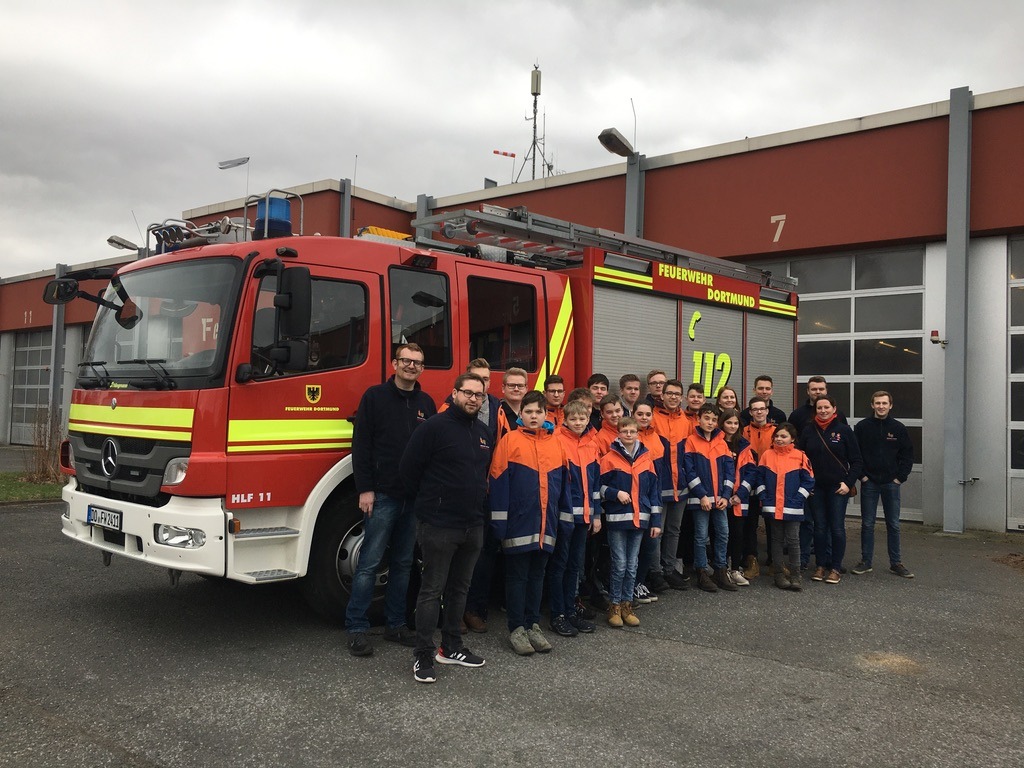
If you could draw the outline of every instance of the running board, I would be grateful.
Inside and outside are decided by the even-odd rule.
[[[296,579],[298,575],[297,573],[281,569],[274,569],[270,570],[254,571],[243,574],[258,582],[262,582],[288,580]]]

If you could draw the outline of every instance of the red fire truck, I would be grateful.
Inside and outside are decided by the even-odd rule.
[[[486,357],[496,372],[515,366],[528,370],[532,387],[556,372],[576,386],[596,370],[617,377],[658,367],[687,381],[703,381],[712,394],[728,383],[744,394],[758,373],[772,373],[780,401],[793,395],[796,298],[794,281],[693,253],[511,209],[449,212],[415,221],[421,242],[291,235],[288,199],[266,195],[251,238],[245,224],[198,227],[181,221],[152,226],[146,236],[158,252],[103,276],[94,270],[53,280],[44,297],[52,304],[83,297],[100,304],[73,392],[61,461],[65,473],[63,533],[102,552],[105,565],[116,554],[167,569],[174,584],[183,571],[257,584],[299,579],[311,604],[325,615],[342,616],[360,548],[363,525],[351,479],[352,421],[364,389],[388,378],[394,345],[414,341],[426,351],[422,386],[440,403],[471,358]],[[86,294],[79,281],[99,277],[111,279],[101,296]]]

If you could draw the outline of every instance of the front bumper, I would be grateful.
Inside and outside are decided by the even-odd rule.
[[[226,567],[226,543],[228,514],[219,498],[200,498],[172,497],[168,504],[158,508],[109,499],[80,491],[73,477],[61,492],[67,507],[62,518],[62,532],[70,538],[104,551],[142,561],[159,567],[223,577]],[[206,535],[205,545],[192,549],[180,548],[157,543],[155,539],[155,528],[159,525],[169,525],[203,530]],[[121,513],[121,532],[110,531],[88,522],[89,505]]]

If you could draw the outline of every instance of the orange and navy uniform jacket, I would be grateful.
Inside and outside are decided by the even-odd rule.
[[[744,426],[741,433],[744,438],[750,442],[753,450],[758,457],[763,456],[766,451],[773,446],[773,436],[777,425],[767,423],[762,427],[758,427],[752,423]]]
[[[687,492],[683,464],[683,456],[686,440],[692,432],[691,422],[684,414],[683,408],[673,412],[657,406],[654,410],[652,425],[665,442],[667,447],[666,458],[669,473],[670,483],[663,491],[663,502],[685,500]]]
[[[575,525],[590,525],[594,515],[600,515],[599,482],[600,475],[599,458],[596,446],[593,441],[593,431],[588,427],[582,435],[578,435],[563,424],[554,431],[563,448],[568,464],[568,473],[573,521]]]
[[[806,455],[792,444],[788,446],[774,446],[765,452],[760,459],[756,492],[762,502],[762,514],[769,518],[777,520],[803,520],[805,516],[805,502],[814,489],[815,482],[810,463]]]
[[[561,426],[564,421],[564,406],[558,406],[546,405],[546,420],[552,423],[556,429]]]
[[[553,551],[559,527],[567,531],[572,529],[572,507],[570,499],[567,462],[561,442],[547,429],[531,430],[521,426],[499,440],[493,456],[490,473],[491,524],[504,552],[514,554],[538,550]]]
[[[721,430],[716,428],[707,437],[699,428],[686,439],[684,454],[685,477],[688,490],[687,507],[692,508],[699,508],[702,497],[732,497],[736,473],[736,465],[729,447]]]
[[[740,436],[736,449],[729,447],[733,455],[736,468],[736,473],[734,483],[734,495],[740,499],[740,503],[731,506],[732,515],[736,517],[745,517],[749,509],[749,499],[758,483],[758,473],[757,456],[749,441]]]
[[[640,429],[638,436],[651,454],[652,458],[659,481],[660,494],[672,488],[672,479],[668,461],[668,443],[652,426],[645,429]]]
[[[600,493],[602,500],[603,528],[614,530],[643,530],[653,527],[662,528],[660,482],[656,474],[650,452],[639,439],[635,445],[635,454],[630,456],[620,441],[615,440],[606,454],[601,458]],[[617,496],[619,491],[626,491],[630,496],[630,502],[626,504],[619,502]]]
[[[608,422],[602,421],[600,428],[594,431],[593,438],[599,457],[603,456],[610,449],[611,443],[615,441],[618,437],[618,427],[610,424]]]

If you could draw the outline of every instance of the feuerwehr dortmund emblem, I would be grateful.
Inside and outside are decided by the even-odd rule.
[[[316,404],[321,398],[321,385],[307,385],[305,390],[306,394],[306,400],[311,404]]]

